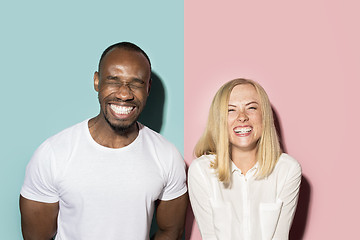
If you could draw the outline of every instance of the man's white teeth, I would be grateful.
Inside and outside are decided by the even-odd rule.
[[[240,134],[244,133],[247,133],[251,131],[253,129],[251,127],[248,127],[244,128],[238,128],[234,130],[236,134],[237,133],[242,133]]]
[[[117,105],[113,104],[110,105],[110,106],[113,111],[118,114],[128,114],[132,111],[134,107],[122,106]]]

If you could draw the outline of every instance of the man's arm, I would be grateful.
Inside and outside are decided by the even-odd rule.
[[[176,240],[181,239],[184,228],[185,222],[186,212],[188,204],[188,195],[186,192],[185,194],[175,199],[167,201],[159,201],[159,203],[156,212],[156,218],[159,229],[155,235],[155,240]]]
[[[30,200],[20,196],[20,207],[21,217],[22,233],[25,240],[49,240],[56,234],[57,226],[57,219],[59,208],[59,203],[44,203]]]

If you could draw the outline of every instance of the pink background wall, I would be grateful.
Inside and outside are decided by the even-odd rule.
[[[189,165],[193,158],[192,152],[195,144],[204,129],[211,100],[218,88],[225,82],[237,77],[251,78],[259,82],[267,91],[279,119],[286,151],[302,164],[304,179],[300,195],[300,200],[292,234],[293,239],[308,239],[357,239],[360,212],[359,179],[360,158],[356,152],[360,147],[359,141],[360,125],[359,107],[360,99],[360,4],[356,1],[328,1],[314,0],[292,1],[281,0],[269,1],[225,1],[185,0],[185,160]],[[194,220],[194,225],[188,222],[186,239],[201,239]]]

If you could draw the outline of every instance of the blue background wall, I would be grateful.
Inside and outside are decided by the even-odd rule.
[[[160,132],[183,152],[183,63],[184,59],[183,48],[183,1],[94,1],[67,1],[10,1],[0,4],[1,45],[0,49],[1,87],[0,102],[1,106],[0,143],[1,150],[0,169],[0,239],[20,239],[21,235],[18,203],[19,193],[23,180],[26,165],[34,151],[45,139],[67,127],[98,114],[99,110],[97,95],[93,88],[93,74],[96,69],[100,55],[107,46],[120,41],[130,41],[136,43],[146,51],[152,61],[153,73],[157,81],[155,85],[163,89],[159,92],[153,88],[152,93],[159,94],[165,100],[162,112],[154,111],[155,118],[162,118]],[[153,104],[147,111],[149,115],[157,105]],[[150,97],[156,100],[156,95]]]

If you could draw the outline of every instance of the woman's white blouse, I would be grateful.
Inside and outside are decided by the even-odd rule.
[[[215,155],[204,155],[193,161],[189,169],[188,178],[188,182],[189,194],[192,208],[203,239],[233,240],[250,240],[287,239],[296,208],[301,178],[301,168],[298,162],[290,156],[286,154],[282,154],[270,176],[261,180],[257,180],[254,175],[257,168],[257,164],[244,175],[232,162],[232,167],[231,184],[227,186],[218,180],[214,169],[210,168],[210,164],[214,159]]]

